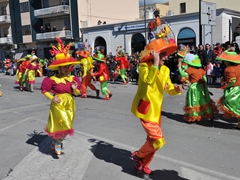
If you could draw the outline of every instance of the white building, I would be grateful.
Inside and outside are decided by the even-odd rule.
[[[139,52],[144,48],[145,44],[145,20],[134,21],[128,22],[111,24],[86,28],[80,28],[83,35],[83,42],[90,44],[93,48],[99,45],[106,46],[106,53],[112,52],[114,54],[118,46],[122,46],[125,48],[126,52],[130,54],[139,51]],[[223,8],[216,10],[216,26],[207,26],[203,26],[203,38],[202,40],[203,44],[210,43],[208,44],[213,44],[218,42],[223,43],[227,41],[231,41],[235,39],[236,33],[239,26],[240,18],[240,12]],[[191,13],[169,16],[163,18],[165,19],[170,25],[175,35],[178,44],[186,44],[198,46],[199,42],[199,12]],[[151,20],[146,20],[146,27],[148,22],[154,19],[149,19]]]

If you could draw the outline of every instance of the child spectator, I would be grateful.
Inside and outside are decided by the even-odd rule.
[[[207,80],[207,84],[211,85],[213,82],[213,63],[212,65],[210,58],[207,63],[206,69],[204,70],[206,70]]]
[[[221,78],[223,75],[223,70],[219,62],[217,62],[217,66],[214,71],[215,76],[216,80],[216,84],[219,85],[221,84]]]

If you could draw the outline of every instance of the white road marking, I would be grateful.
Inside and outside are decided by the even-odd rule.
[[[31,119],[33,117],[29,117],[25,119],[21,121],[20,121],[17,123],[11,125],[4,128],[0,129],[0,132],[4,131],[10,128],[22,123]]]
[[[210,175],[214,175],[214,176],[222,179],[223,180],[239,180],[239,178],[225,174],[223,174],[223,173],[211,170],[192,164],[181,161],[164,156],[162,156],[158,154],[156,154],[155,157],[168,161],[175,164],[179,164],[182,168],[182,166],[188,168],[193,169],[199,172],[200,171],[206,174]],[[124,144],[118,142],[103,138],[86,133],[85,133],[78,131],[75,130],[75,132],[83,135],[87,137],[94,138],[94,139],[104,141],[112,144],[116,146],[116,145],[124,148],[127,149],[134,151],[139,148],[138,146],[138,148]],[[192,177],[188,179],[194,180],[192,178]],[[195,177],[194,174],[193,177]],[[200,180],[202,179],[197,179]],[[204,178],[203,180],[205,180]]]
[[[43,105],[48,105],[51,103],[44,103],[40,104],[34,104],[23,106],[12,108],[4,109],[0,110],[0,114],[3,113],[11,112],[23,109],[29,109],[34,107],[45,106]]]

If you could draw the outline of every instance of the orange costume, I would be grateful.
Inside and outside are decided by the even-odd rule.
[[[146,174],[150,174],[153,172],[148,167],[153,158],[155,153],[158,149],[162,148],[165,143],[164,136],[161,129],[161,114],[162,104],[164,96],[164,90],[170,95],[176,95],[181,94],[181,87],[177,86],[174,86],[170,79],[170,71],[168,67],[160,63],[158,66],[153,66],[154,57],[149,53],[152,51],[159,52],[168,56],[172,53],[177,49],[177,45],[171,41],[166,40],[169,39],[173,39],[168,37],[165,40],[165,37],[156,36],[156,39],[147,44],[144,50],[140,55],[140,60],[141,62],[138,69],[139,71],[138,89],[132,104],[131,111],[135,116],[139,118],[142,125],[147,135],[146,143],[142,146],[139,150],[132,153],[135,169],[142,172]],[[162,62],[166,56],[161,54],[160,58]]]
[[[90,55],[90,51],[87,50],[85,45],[83,45],[81,46],[85,49],[82,49],[76,52],[77,55],[82,58],[80,61],[82,72],[82,79],[81,94],[83,94],[79,97],[83,98],[87,98],[87,93],[86,95],[87,87],[89,87],[92,89],[90,90],[96,91],[96,96],[99,97],[99,93],[100,91],[91,83],[92,77],[91,72],[92,74],[93,68],[93,60],[91,56]]]

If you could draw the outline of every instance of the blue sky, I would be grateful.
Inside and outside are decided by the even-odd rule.
[[[169,1],[167,0],[145,0],[146,5],[149,4],[160,3],[164,3]],[[139,4],[140,6],[144,5],[144,0],[139,0]]]

